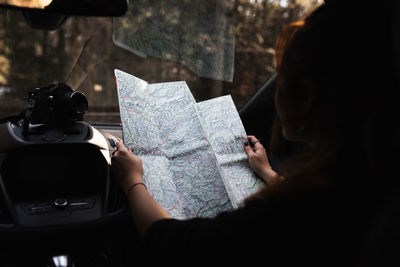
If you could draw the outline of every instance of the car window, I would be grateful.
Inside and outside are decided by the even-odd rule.
[[[180,47],[174,47],[178,54],[191,54],[189,57],[174,56],[168,52],[161,55],[147,49],[146,44],[153,47],[160,45],[165,52],[166,45],[161,42],[162,37],[145,29],[139,32],[134,28],[125,26],[130,23],[128,16],[134,15],[136,25],[145,25],[141,21],[150,21],[155,14],[160,14],[161,8],[153,3],[158,1],[139,1],[141,6],[133,4],[127,14],[121,18],[91,17],[69,17],[59,29],[52,31],[33,29],[26,22],[21,12],[14,10],[0,10],[0,116],[20,113],[26,106],[28,92],[36,87],[44,86],[57,81],[65,82],[75,90],[82,91],[87,96],[89,103],[89,110],[85,117],[85,121],[98,123],[119,124],[120,120],[114,72],[114,68],[120,69],[152,83],[182,80],[186,81],[196,100],[200,101],[227,94],[231,94],[237,108],[241,107],[268,79],[275,71],[275,44],[277,37],[285,25],[297,20],[321,3],[317,0],[213,0],[201,1],[203,7],[187,5],[188,1],[162,1],[171,2],[175,8],[163,7],[170,15],[164,21],[171,21],[175,18],[182,17],[187,21],[192,17],[188,11],[198,10],[198,15],[205,16],[204,23],[192,23],[185,30],[194,45],[190,48],[182,41]],[[221,49],[219,53],[224,55],[224,63],[219,67],[218,62],[202,55],[202,50],[211,51],[216,48],[206,40],[213,38],[218,41]],[[167,31],[171,24],[158,22],[159,31]],[[128,41],[139,36],[142,43],[136,47]],[[202,58],[206,58],[203,68],[198,68],[198,63]],[[220,25],[225,25],[215,33],[221,36],[209,35]],[[193,48],[196,53],[187,53]],[[222,17],[225,22],[220,24]],[[215,24],[210,27],[206,24]]]

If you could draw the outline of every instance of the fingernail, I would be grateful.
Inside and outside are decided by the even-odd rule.
[[[247,142],[245,142],[244,145],[247,146],[250,144]]]

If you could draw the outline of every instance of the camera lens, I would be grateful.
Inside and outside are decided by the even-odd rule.
[[[86,113],[88,109],[88,102],[86,96],[82,93],[78,91],[76,91],[72,93],[71,94],[69,98],[69,99],[71,111],[76,115],[82,115]]]

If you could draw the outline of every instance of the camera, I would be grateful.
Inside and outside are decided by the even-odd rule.
[[[86,96],[81,92],[72,90],[66,83],[58,83],[43,87],[35,88],[33,91],[29,92],[28,100],[28,104],[26,112],[31,112],[29,120],[29,123],[34,124],[39,124],[70,123],[76,121],[83,121],[83,115],[88,111],[88,102]]]

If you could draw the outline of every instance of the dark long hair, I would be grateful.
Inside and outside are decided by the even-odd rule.
[[[399,181],[393,176],[399,152],[399,106],[395,97],[398,87],[396,80],[392,41],[392,25],[390,17],[390,1],[385,1],[376,6],[348,4],[344,5],[328,4],[322,5],[309,15],[302,26],[291,39],[283,54],[277,77],[277,94],[284,88],[291,93],[286,98],[292,109],[298,108],[301,103],[297,103],[294,98],[300,97],[307,83],[301,82],[308,78],[316,88],[313,105],[304,122],[310,121],[316,125],[313,129],[313,146],[305,147],[301,154],[286,163],[282,169],[287,176],[284,182],[264,188],[258,195],[264,197],[285,193],[304,191],[332,190],[338,188],[349,190],[360,188],[386,191]]]

